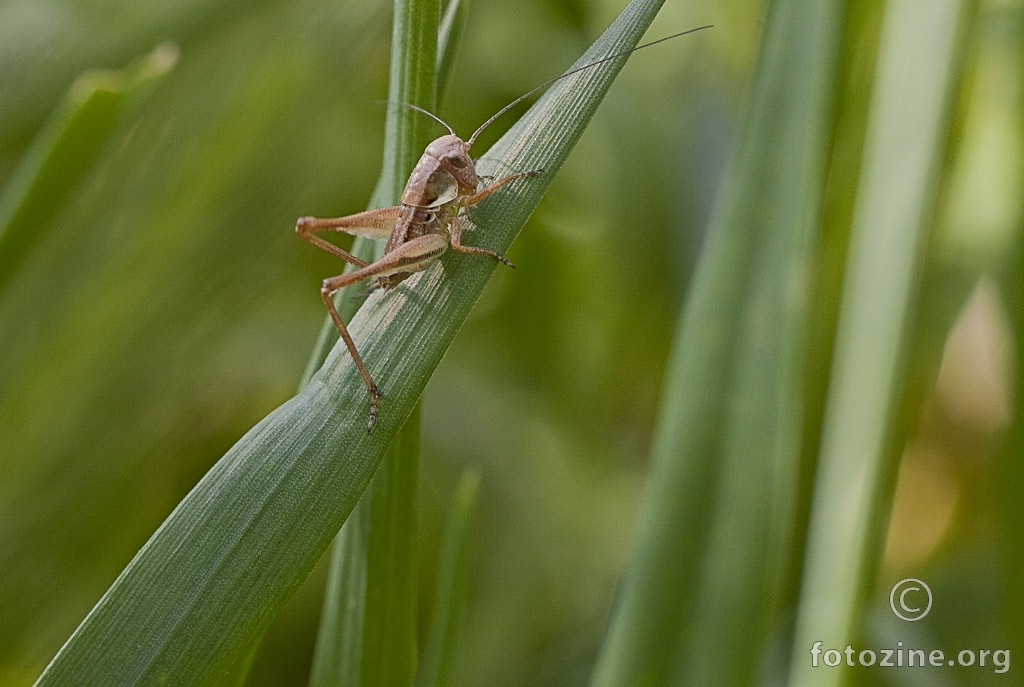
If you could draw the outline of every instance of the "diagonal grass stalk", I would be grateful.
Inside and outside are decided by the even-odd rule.
[[[640,684],[744,685],[753,683],[776,615],[784,602],[783,586],[792,540],[800,449],[802,381],[810,270],[819,226],[843,5],[837,1],[811,3],[782,0],[772,3],[748,120],[712,222],[688,301],[680,319],[653,448],[652,465],[637,544],[591,684],[603,687]]]
[[[904,386],[909,329],[921,267],[920,258],[934,208],[959,68],[956,37],[966,17],[961,0],[897,0],[886,5],[879,58],[850,245],[808,540],[792,660],[791,685],[840,685],[844,679],[844,667],[824,673],[814,668],[808,654],[815,641],[827,648],[845,647],[853,640],[861,602],[873,576],[887,521],[893,479],[900,451],[893,424]],[[906,42],[905,35],[912,30],[918,39]]]
[[[434,268],[411,279],[386,297],[371,295],[351,323],[351,331],[377,381],[389,395],[374,435],[365,435],[366,393],[343,347],[336,346],[306,387],[244,435],[189,493],[126,568],[46,669],[37,684],[132,684],[160,681],[176,684],[215,684],[230,680],[251,651],[259,636],[309,573],[356,504],[419,397],[429,377],[496,267],[473,256],[449,254]],[[626,58],[622,57],[558,82],[494,145],[478,171],[490,174],[498,163],[513,169],[544,168],[546,173],[494,196],[475,213],[474,220],[488,230],[479,234],[490,248],[506,251],[581,134]],[[582,65],[636,44],[662,4],[654,0],[634,0],[577,63]]]

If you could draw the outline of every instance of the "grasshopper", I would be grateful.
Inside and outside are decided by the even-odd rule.
[[[478,136],[493,122],[513,107],[535,93],[566,77],[655,44],[710,27],[702,26],[616,53],[562,74],[537,86],[509,103],[485,121],[468,140],[461,139],[448,124],[430,112],[411,104],[406,105],[433,118],[450,132],[431,142],[413,169],[397,206],[379,208],[337,218],[300,217],[294,230],[300,237],[356,267],[353,271],[328,278],[322,281],[321,297],[367,389],[370,405],[367,433],[371,434],[378,415],[378,400],[383,394],[373,379],[333,302],[333,293],[364,279],[374,279],[373,287],[387,292],[413,273],[425,270],[449,248],[462,253],[490,257],[510,267],[515,267],[506,257],[491,249],[462,244],[464,212],[512,181],[539,174],[542,170],[532,169],[507,175],[482,186],[469,150]],[[374,263],[367,263],[314,233],[321,231],[336,231],[387,241],[382,257]]]

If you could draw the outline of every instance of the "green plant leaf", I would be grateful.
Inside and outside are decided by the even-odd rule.
[[[883,545],[894,477],[900,453],[894,425],[906,376],[906,359],[915,294],[921,273],[921,255],[936,202],[937,184],[943,164],[954,91],[960,72],[956,39],[967,15],[961,0],[900,0],[886,4],[880,51],[850,245],[808,540],[804,574],[792,658],[791,685],[839,685],[846,679],[844,666],[823,672],[812,665],[809,652],[815,641],[840,650],[852,642],[863,599]]]
[[[403,687],[412,683],[416,668],[416,519],[420,407],[417,403],[391,445],[359,507],[368,510],[369,527],[366,555],[366,581],[360,680],[362,685]],[[440,14],[440,0],[396,0],[389,95],[390,109],[403,125],[395,126],[392,147],[386,147],[382,174],[373,202],[388,206],[398,203],[408,175],[432,136],[433,121],[401,103],[414,103],[431,111],[436,109],[437,93],[436,71]]]
[[[174,67],[177,60],[177,49],[170,45],[160,45],[149,54],[136,60],[121,70],[94,70],[84,73],[74,82],[60,105],[35,138],[0,198],[0,292],[15,273],[21,261],[40,240],[64,200],[86,173],[114,129],[126,107],[138,106],[157,81]]]
[[[453,66],[458,56],[468,20],[470,0],[449,0],[445,6],[438,30],[438,47],[436,64],[437,102],[440,103],[448,89],[453,75]]]
[[[361,532],[349,532],[347,523],[335,541],[311,678],[312,687],[362,684],[375,685],[410,685],[415,673],[416,633],[415,534],[420,411],[418,405],[391,446],[369,489],[354,511]],[[430,109],[436,101],[435,55],[430,49],[411,49],[415,46],[437,46],[439,11],[437,0],[395,0],[391,80],[389,84],[389,103],[415,103]],[[426,121],[422,114],[406,107],[390,107],[385,127],[385,161],[373,202],[390,206],[400,201],[396,190],[401,179],[386,177],[401,173],[400,160],[408,160],[426,148],[429,132],[421,126]],[[306,371],[312,371],[326,354],[326,343],[338,340],[333,323],[328,316]],[[353,299],[348,288],[335,300],[347,320],[361,300]],[[354,250],[368,261],[378,258],[382,247],[364,239]]]
[[[388,293],[371,295],[351,323],[352,336],[386,395],[374,435],[366,436],[367,393],[343,346],[335,346],[324,365],[303,390],[251,429],[197,484],[130,563],[47,668],[37,684],[216,684],[230,679],[265,628],[313,568],[364,491],[390,443],[411,412],[428,379],[496,267],[489,259],[449,253],[435,266]],[[545,174],[510,185],[478,206],[473,221],[484,230],[471,235],[479,244],[506,251],[582,132],[626,58],[621,57],[556,83],[497,144],[478,168],[482,175],[501,169],[544,168]],[[634,0],[577,63],[582,65],[636,44],[662,3],[654,0]]]
[[[415,677],[417,648],[416,633],[416,495],[419,448],[419,409],[418,404],[394,440],[364,499],[369,498],[370,526],[367,542],[367,568],[362,650],[360,677],[363,685],[410,685]]]
[[[460,573],[464,570],[464,556],[481,477],[474,471],[465,471],[462,476],[457,487],[454,502],[445,527],[438,566],[437,584],[431,625],[423,653],[423,659],[416,676],[416,687],[439,687],[450,683],[449,675],[451,655],[453,648],[460,594],[462,589]]]
[[[359,685],[360,677],[366,586],[366,556],[368,525],[365,509],[360,505],[353,510],[332,545],[330,567],[310,676],[310,687],[331,687],[335,685]]]
[[[382,170],[368,207],[375,208],[398,204],[407,177],[431,137],[433,121],[403,104],[413,104],[430,111],[435,110],[437,100],[436,83],[438,24],[438,3],[395,0],[388,102],[385,120],[385,137]],[[304,387],[315,372],[323,365],[328,353],[338,340],[338,334],[330,317],[326,315],[299,387]],[[364,300],[363,289],[357,285],[338,291],[333,298],[343,320],[349,322]],[[350,252],[368,263],[381,258],[383,243],[357,236]],[[354,266],[345,265],[343,272],[353,271]]]
[[[646,684],[752,685],[773,620],[782,603],[784,578],[790,557],[800,456],[802,370],[808,301],[808,282],[822,201],[843,6],[839,1],[808,3],[783,0],[771,3],[749,117],[710,228],[692,289],[680,321],[656,433],[647,497],[636,552],[621,587],[619,600],[592,682],[603,687]]]

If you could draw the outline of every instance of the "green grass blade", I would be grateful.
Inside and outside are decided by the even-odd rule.
[[[431,111],[435,110],[451,80],[453,63],[457,58],[468,18],[469,0],[451,0],[446,6],[438,28],[435,67],[435,95],[407,93],[400,90],[413,84],[422,87],[426,83],[422,79],[406,83],[393,81],[388,100],[392,103],[415,103]],[[420,135],[426,117],[407,108],[390,107],[386,127],[385,158],[392,157],[395,153],[398,140],[410,141],[417,131]],[[323,363],[330,349],[337,340],[337,332],[329,317],[325,317],[313,354],[310,358],[300,386],[304,386]],[[335,303],[345,321],[352,317],[364,300],[352,292],[358,289],[342,289],[335,297]],[[379,258],[383,247],[380,242],[357,237],[353,244],[352,253],[368,262]],[[390,196],[384,193],[385,188],[393,190],[397,187],[394,179],[385,180],[383,172],[369,207],[387,206],[398,202],[398,195]],[[399,46],[399,54],[393,54],[392,59],[405,59],[415,61],[417,69],[423,69],[426,53],[408,51]],[[385,163],[384,173],[397,174],[399,170],[394,162]],[[421,154],[425,145],[411,148]],[[400,136],[397,131],[401,128],[410,132]],[[418,39],[407,44],[420,44]],[[405,179],[399,175],[398,183]],[[348,266],[344,271],[351,271],[352,267]],[[396,16],[401,16],[401,12],[396,10]]]
[[[313,687],[358,684],[411,684],[415,669],[416,629],[415,565],[416,477],[418,468],[419,410],[418,405],[390,448],[369,492],[354,511],[369,533],[359,537],[345,532],[336,540],[328,577],[330,589],[325,598],[312,675]],[[419,1],[395,0],[389,102],[394,103],[416,103],[431,109],[436,101],[435,53],[410,47],[428,45],[438,36],[439,9],[436,0]],[[385,129],[385,161],[373,202],[380,206],[398,203],[398,180],[387,176],[401,174],[400,160],[414,159],[428,143],[429,131],[420,126],[426,121],[422,114],[406,107],[390,107]],[[308,375],[326,355],[326,343],[338,340],[333,323],[327,317],[307,369]],[[349,320],[362,300],[353,298],[347,288],[336,299],[343,317]],[[375,242],[362,240],[354,250],[368,261],[378,257],[382,246]],[[389,653],[406,659],[394,661]],[[335,595],[343,590],[346,598]]]
[[[791,538],[799,451],[802,362],[808,298],[806,280],[815,242],[823,188],[842,12],[842,2],[788,2],[772,2],[750,114],[703,252],[689,300],[681,317],[654,445],[652,467],[636,552],[622,585],[610,629],[592,680],[602,687],[643,684],[751,685],[774,613],[778,611]]]
[[[357,507],[347,519],[332,546],[330,568],[311,671],[310,687],[328,687],[359,684],[359,671],[361,663],[366,577],[367,518],[363,508]]]
[[[416,579],[415,572],[416,500],[420,410],[417,406],[391,445],[368,490],[346,521],[333,544],[328,579],[311,674],[311,687],[364,684],[371,685],[410,684],[415,673],[416,631]]]
[[[138,104],[158,79],[171,70],[178,59],[176,49],[162,44],[152,52],[118,71],[96,70],[84,73],[74,82],[60,105],[34,140],[0,198],[0,293],[16,271],[21,261],[41,238],[67,196],[85,175],[115,127],[126,105]]]
[[[389,449],[367,495],[370,526],[366,550],[367,570],[360,679],[362,685],[402,687],[411,684],[415,674],[417,644],[416,635],[416,518],[420,407],[417,403]],[[383,205],[397,203],[408,176],[435,131],[435,124],[427,117],[406,107],[395,107],[399,103],[414,103],[431,111],[436,110],[437,94],[436,67],[440,13],[440,0],[396,0],[389,95],[391,112],[407,125],[395,127],[394,147],[386,149],[382,175],[373,201]]]
[[[351,333],[386,395],[374,435],[366,436],[367,393],[343,347],[335,346],[324,365],[303,390],[256,425],[197,484],[131,562],[40,677],[39,685],[165,683],[172,684],[214,684],[231,678],[265,628],[313,568],[364,491],[390,443],[411,412],[428,379],[485,286],[496,265],[475,256],[448,254],[433,268],[408,280],[388,295],[372,295],[351,322]],[[503,252],[510,245],[587,124],[625,59],[621,58],[558,82],[492,149],[479,172],[492,173],[500,160],[504,169],[544,168],[545,174],[510,186],[481,204],[473,218],[484,230],[472,235],[475,241]],[[652,0],[634,0],[582,58],[580,65],[636,44],[662,3]]]
[[[436,63],[437,103],[441,102],[451,83],[453,75],[453,66],[458,57],[468,20],[470,0],[450,0],[445,6],[441,19],[438,34],[438,46]]]
[[[408,175],[432,136],[434,123],[428,117],[400,104],[408,102],[433,112],[437,102],[436,81],[438,24],[439,20],[437,2],[395,0],[388,102],[385,121],[385,136],[382,171],[368,206],[373,209],[397,204]],[[301,389],[323,364],[329,352],[338,340],[338,333],[329,317],[325,315],[318,337],[300,384]],[[360,294],[365,288],[357,286],[338,291],[333,298],[343,321],[348,322],[365,300]],[[384,244],[357,236],[350,252],[368,263],[380,258]],[[346,265],[343,271],[350,272],[355,267]]]
[[[387,138],[381,177],[371,202],[371,207],[392,205],[398,202],[409,173],[422,153],[425,146],[436,134],[436,123],[428,117],[403,106],[409,102],[432,112],[436,107],[436,64],[439,17],[439,0],[396,0],[394,8],[395,14],[392,36],[393,45],[386,124]],[[397,100],[403,96],[414,100]]]
[[[422,662],[416,676],[416,687],[439,687],[450,684],[449,669],[457,622],[459,598],[462,589],[461,578],[473,512],[479,489],[480,475],[474,471],[465,471],[462,476],[457,487],[454,502],[445,527],[438,566],[437,584],[432,621],[424,649]]]
[[[844,667],[824,671],[812,666],[809,650],[815,642],[841,650],[852,641],[863,593],[874,573],[891,495],[887,492],[899,453],[892,437],[904,379],[909,320],[920,271],[920,254],[935,202],[938,176],[942,166],[957,70],[957,37],[965,10],[961,0],[897,0],[886,5],[879,59],[850,246],[807,550],[793,655],[792,685],[839,685],[845,678]]]
[[[391,446],[383,463],[374,478],[369,493],[370,528],[367,546],[367,578],[360,678],[363,685],[387,687],[412,684],[415,675],[417,647],[416,628],[416,498],[419,449],[419,409],[418,404]]]

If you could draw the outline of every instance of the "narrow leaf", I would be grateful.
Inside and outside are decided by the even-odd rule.
[[[470,0],[449,0],[444,9],[439,28],[438,35],[437,66],[436,70],[437,92],[437,103],[441,102],[450,85],[453,75],[453,65],[457,59],[468,20]]]
[[[752,685],[773,619],[781,604],[785,566],[789,559],[800,448],[801,370],[808,304],[807,277],[818,230],[843,3],[777,0],[771,4],[750,115],[706,241],[692,291],[681,318],[653,450],[652,467],[636,553],[626,576],[592,683],[604,687],[644,684]]]
[[[47,122],[29,147],[0,199],[0,293],[22,260],[42,237],[67,195],[84,176],[116,125],[126,104],[139,104],[155,82],[173,68],[177,60],[177,51],[173,46],[163,45],[119,71],[97,70],[84,73],[73,83],[63,101]]]
[[[330,566],[311,672],[310,687],[330,687],[359,684],[359,671],[361,662],[366,585],[366,544],[368,525],[364,508],[357,507],[347,519],[332,546]]]
[[[315,565],[366,488],[387,447],[412,410],[427,381],[496,267],[491,261],[475,256],[448,254],[435,266],[387,294],[372,294],[351,323],[352,336],[386,395],[374,435],[366,436],[367,391],[343,346],[335,346],[323,367],[298,394],[257,424],[221,459],[178,506],[110,588],[46,670],[37,684],[216,684],[231,678],[262,632]],[[472,235],[474,240],[500,251],[507,249],[582,132],[626,58],[620,58],[557,82],[488,153],[488,164],[478,165],[482,174],[492,173],[498,163],[505,169],[544,168],[545,174],[512,184],[480,205],[473,220],[484,229]],[[582,65],[636,44],[662,3],[655,0],[634,0],[578,63]]]
[[[417,645],[416,636],[416,494],[419,447],[419,409],[418,404],[389,449],[388,454],[373,480],[372,487],[364,498],[369,497],[370,528],[367,546],[367,575],[361,672],[361,684],[385,687],[411,684],[415,674]]]
[[[415,673],[416,630],[415,533],[420,411],[418,405],[392,444],[369,490],[353,512],[369,531],[358,537],[343,530],[337,539],[328,574],[329,585],[337,590],[343,583],[348,597],[342,600],[329,593],[325,598],[312,678],[313,687],[362,684],[375,685],[409,685]],[[395,0],[391,80],[389,84],[389,103],[415,103],[431,109],[436,101],[435,52],[412,47],[437,44],[439,13],[437,0]],[[390,107],[385,127],[385,161],[373,202],[382,205],[397,204],[400,179],[388,177],[411,172],[400,167],[402,160],[414,159],[429,141],[422,114],[408,107]],[[306,372],[312,371],[324,358],[327,342],[338,340],[333,323],[328,316]],[[347,321],[360,300],[352,298],[351,289],[343,289],[340,313]],[[354,250],[368,261],[378,258],[382,247],[362,240]]]
[[[844,666],[824,671],[813,666],[810,652],[814,643],[841,650],[851,643],[860,604],[878,558],[891,496],[887,491],[900,451],[893,443],[893,426],[905,376],[906,345],[920,270],[920,256],[936,197],[937,178],[942,165],[957,65],[957,35],[964,18],[961,0],[894,0],[886,5],[878,66],[852,231],[808,542],[792,663],[792,685],[839,685],[845,678]]]
[[[422,663],[416,677],[416,687],[439,687],[450,684],[449,672],[456,628],[461,583],[460,574],[464,567],[464,556],[480,481],[479,473],[468,471],[463,474],[457,487],[454,502],[444,530],[438,567],[437,584],[432,621],[424,650]]]

